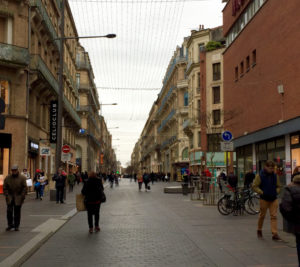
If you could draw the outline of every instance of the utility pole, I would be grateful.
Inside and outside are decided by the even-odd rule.
[[[62,136],[62,121],[63,105],[64,83],[63,78],[64,56],[64,37],[65,6],[65,0],[61,0],[61,18],[60,29],[61,35],[59,39],[60,44],[60,48],[59,75],[59,84],[58,105],[58,112],[57,131],[57,135],[56,154],[56,170],[60,167],[61,161]]]

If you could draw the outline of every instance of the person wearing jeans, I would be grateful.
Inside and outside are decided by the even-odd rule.
[[[293,182],[286,187],[284,192],[280,206],[280,211],[285,219],[286,219],[289,225],[288,229],[295,234],[297,247],[298,261],[299,267],[300,265],[300,174],[293,176]]]
[[[100,179],[95,172],[90,172],[88,176],[89,177],[87,181],[84,185],[81,192],[85,197],[85,201],[87,212],[88,221],[89,229],[89,233],[93,233],[93,227],[95,226],[94,230],[99,233],[100,229],[99,225],[100,211],[101,203],[104,192],[104,190],[101,177]],[[94,225],[93,222],[93,215],[94,217]]]
[[[275,163],[272,161],[267,161],[265,164],[264,169],[260,171],[260,173],[256,175],[255,179],[252,186],[253,190],[259,194],[261,199],[260,200],[260,212],[258,221],[257,234],[258,238],[263,238],[262,231],[265,216],[268,210],[270,211],[271,225],[272,239],[275,241],[282,241],[278,235],[277,222],[277,217],[278,203],[277,196],[280,192],[280,183],[279,178],[274,172]]]

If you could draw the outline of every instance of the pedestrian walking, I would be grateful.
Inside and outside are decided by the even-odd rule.
[[[41,171],[40,169],[36,169],[34,178],[33,180],[34,184],[34,188],[36,192],[36,199],[40,199],[41,197],[41,183],[40,179],[41,175]]]
[[[153,170],[150,175],[150,179],[153,186],[154,183],[155,177],[155,173],[154,175]]]
[[[88,181],[85,183],[82,189],[82,193],[85,197],[85,202],[87,210],[88,221],[89,229],[89,233],[93,233],[93,230],[98,233],[100,230],[99,224],[101,203],[103,200],[104,190],[102,182],[102,181],[103,180],[98,178],[95,172],[90,172]],[[93,229],[94,225],[96,227]],[[94,218],[94,223],[93,220],[93,216]]]
[[[44,195],[44,191],[45,187],[48,182],[48,181],[44,173],[45,172],[41,170],[40,172],[39,183],[40,181],[40,186],[39,190],[40,200],[42,200]]]
[[[81,175],[79,171],[77,171],[75,175],[76,179],[77,185],[79,185],[81,179]]]
[[[59,201],[62,205],[64,202],[64,192],[66,177],[66,173],[60,168],[59,168],[57,173],[53,176],[52,180],[55,181],[56,193],[56,202],[58,205]]]
[[[139,191],[141,191],[143,182],[143,176],[140,171],[137,176],[138,184]]]
[[[143,177],[143,181],[145,185],[145,190],[147,193],[148,187],[148,183],[150,182],[150,178],[148,173],[144,173]]]
[[[67,177],[68,182],[69,186],[69,192],[73,192],[73,188],[75,184],[76,178],[74,174],[73,175],[72,171],[70,171],[68,176]]]
[[[137,182],[137,174],[135,172],[134,177],[134,182]]]
[[[286,187],[283,194],[282,201],[280,205],[280,211],[285,219],[288,221],[289,227],[295,235],[296,237],[298,260],[299,267],[300,267],[300,174],[293,176],[293,182]]]
[[[25,198],[27,192],[26,177],[20,174],[17,165],[13,165],[11,169],[11,174],[6,177],[4,181],[3,188],[3,192],[6,198],[7,210],[7,220],[8,226],[5,231],[9,231],[14,228],[16,232],[19,231],[19,228],[21,216],[21,208]]]
[[[282,241],[278,235],[277,222],[277,217],[278,203],[277,196],[280,192],[280,184],[279,177],[274,173],[275,163],[269,160],[265,163],[264,169],[259,172],[256,176],[254,180],[252,188],[256,192],[260,195],[260,212],[258,222],[257,233],[258,239],[263,237],[262,233],[262,229],[264,221],[265,216],[268,209],[269,209],[271,220],[271,225],[272,239],[275,241]]]

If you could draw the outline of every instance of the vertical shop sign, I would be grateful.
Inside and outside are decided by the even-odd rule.
[[[57,143],[57,128],[58,110],[58,101],[51,101],[50,108],[50,143]]]

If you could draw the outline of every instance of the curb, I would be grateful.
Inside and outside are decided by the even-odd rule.
[[[52,236],[62,227],[74,216],[77,214],[76,208],[59,218],[60,219],[55,219],[51,218],[31,231],[32,232],[38,232],[38,234],[17,250],[0,263],[0,267],[5,267],[9,266],[16,267],[20,266],[31,256]]]
[[[38,234],[6,258],[0,263],[0,267],[6,267],[10,266],[15,267],[19,267],[29,259],[43,244],[47,242],[50,237],[51,237],[61,228],[73,217],[78,213],[77,209],[75,208],[70,211],[58,219],[50,218],[45,222],[35,228],[30,232],[37,232]],[[104,188],[108,187],[108,184],[104,184]]]

